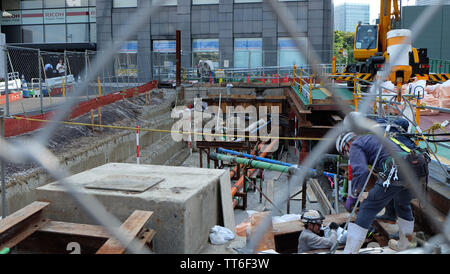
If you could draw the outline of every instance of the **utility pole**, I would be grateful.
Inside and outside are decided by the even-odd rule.
[[[176,32],[176,83],[177,89],[181,84],[181,32],[182,31],[178,30]]]
[[[2,206],[2,218],[3,220],[6,216],[6,190],[5,171],[5,163],[3,159],[0,159],[1,171],[1,186]],[[4,109],[0,107],[0,127],[2,140],[4,140]]]
[[[5,90],[6,108],[6,117],[9,117],[9,89],[8,84],[9,86],[8,68],[8,51],[6,45],[4,46],[5,64],[4,62],[5,66]]]

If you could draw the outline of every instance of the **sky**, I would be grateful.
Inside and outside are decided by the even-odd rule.
[[[350,3],[370,4],[370,23],[373,24],[374,22],[378,17],[379,12],[380,8],[380,0],[333,0],[335,6],[345,3],[345,2]],[[413,5],[415,5],[415,0],[402,0],[402,6]]]

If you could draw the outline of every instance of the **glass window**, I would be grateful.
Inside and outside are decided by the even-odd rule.
[[[175,6],[177,5],[177,1],[179,0],[166,0],[165,2],[164,0],[162,4],[161,2],[161,6]]]
[[[219,0],[192,0],[192,4],[194,5],[209,4],[219,4]]]
[[[37,26],[22,26],[22,39],[23,43],[42,43],[44,42],[43,35],[43,28],[42,24]]]
[[[43,11],[41,10],[23,10],[22,13],[22,24],[43,24]]]
[[[89,6],[96,6],[96,0],[89,0]]]
[[[96,22],[96,9],[95,7],[93,8],[89,8],[89,22]]]
[[[200,60],[209,60],[213,62],[214,68],[219,68],[220,61],[219,58],[219,40],[217,39],[194,39],[193,42],[193,65],[196,66],[198,65]]]
[[[16,10],[20,9],[20,0],[2,0],[2,10]]]
[[[89,22],[89,9],[87,8],[73,8],[69,9],[66,9],[66,22],[69,23],[85,23]]]
[[[62,24],[58,24],[60,25],[45,25],[45,42],[50,43],[65,43],[66,41],[66,25]]]
[[[377,46],[377,26],[375,25],[362,25],[357,28],[355,47],[357,49],[375,49]]]
[[[138,41],[129,41],[124,44],[120,47],[119,53],[116,57],[114,65],[115,69],[115,76],[124,76],[137,77],[137,53]]]
[[[87,6],[89,5],[89,1],[87,0],[66,0],[66,7],[76,7]]]
[[[238,38],[234,40],[234,67],[239,68],[254,68],[262,66],[262,38]]]
[[[258,2],[262,2],[262,0],[234,0],[234,3],[247,3]]]
[[[43,6],[43,0],[22,0],[21,3],[21,9],[33,9],[42,8]]]
[[[290,38],[279,38],[278,41],[278,63],[280,67],[284,67],[296,65],[297,66],[306,65],[307,63],[306,58],[304,58],[303,54],[300,53],[296,47],[294,41]],[[302,43],[306,43],[306,40],[304,38],[300,38]]]
[[[89,42],[89,25],[87,24],[67,24],[67,43],[82,43]]]
[[[90,24],[90,42],[95,43],[97,42],[96,37],[97,39],[96,24],[94,23],[92,24]]]
[[[162,79],[167,79],[174,78],[176,71],[176,40],[153,40],[153,71],[155,76],[161,76]]]
[[[67,0],[44,0],[44,7],[47,8],[56,8],[65,7],[66,1]]]
[[[5,32],[6,38],[6,42],[9,43],[22,43],[21,28],[21,26],[2,26],[1,29],[4,34]]]
[[[137,0],[113,0],[113,8],[122,8],[133,7],[137,7]]]

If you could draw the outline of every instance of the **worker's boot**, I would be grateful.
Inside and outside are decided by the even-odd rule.
[[[400,251],[415,247],[417,246],[417,242],[413,241],[413,237],[414,221],[408,221],[401,218],[398,218],[399,234],[399,239],[398,241],[393,239],[389,240],[388,246],[392,249],[396,251]]]
[[[343,253],[346,254],[358,254],[360,249],[364,242],[365,241],[368,230],[363,228],[359,226],[354,223],[349,223],[347,234],[347,238],[345,247]]]

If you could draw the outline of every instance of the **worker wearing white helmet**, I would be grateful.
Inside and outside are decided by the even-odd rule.
[[[330,236],[328,238],[319,236],[320,231],[322,227],[324,217],[319,211],[315,210],[307,210],[301,214],[301,222],[305,225],[305,229],[302,231],[298,240],[298,253],[301,253],[313,250],[320,249],[324,249],[331,248],[336,241],[337,237],[337,233],[338,225],[332,221],[329,226],[331,230]]]
[[[398,217],[398,223],[400,235],[399,241],[389,240],[389,247],[398,251],[416,246],[412,240],[412,236],[414,225],[414,220],[410,203],[412,196],[399,177],[394,163],[390,154],[387,149],[383,147],[377,138],[371,134],[367,134],[358,136],[351,132],[344,132],[336,139],[336,149],[340,154],[348,157],[352,172],[352,181],[349,187],[349,195],[346,201],[345,206],[348,211],[352,210],[361,191],[369,174],[369,165],[375,165],[375,170],[379,175],[387,172],[390,175],[383,179],[380,175],[377,182],[369,192],[368,196],[361,204],[355,222],[349,224],[346,245],[343,253],[358,253],[365,240],[369,227],[375,218],[376,214],[381,211],[393,198]],[[392,141],[388,141],[394,151],[403,151]],[[374,163],[379,150],[378,162]]]

